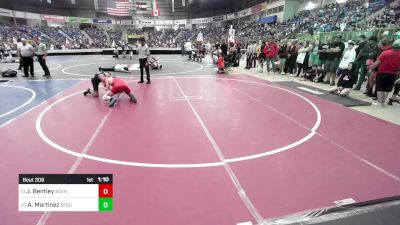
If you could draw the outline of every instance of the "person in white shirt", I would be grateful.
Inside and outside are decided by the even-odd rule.
[[[247,46],[246,59],[246,65],[245,69],[250,69],[251,67],[251,61],[252,55],[253,51],[252,53],[253,47],[253,43],[252,43]]]
[[[210,53],[212,49],[211,43],[208,41],[206,45],[206,52],[207,50],[206,54],[210,54]]]
[[[256,41],[253,41],[252,44],[249,45],[247,49],[247,58],[246,69],[251,69],[249,68],[255,67],[256,54],[257,50],[257,46]]]
[[[347,69],[349,64],[349,63],[353,63],[355,61],[356,55],[355,49],[354,47],[355,43],[351,41],[350,41],[346,50],[344,51],[343,56],[339,64],[339,69]]]
[[[26,39],[22,38],[21,41],[22,41],[22,45],[19,49],[20,54],[22,58],[23,67],[24,71],[24,76],[22,77],[28,77],[28,70],[30,71],[30,75],[33,77],[34,77],[33,58],[35,53],[32,45],[27,43]]]
[[[19,66],[17,70],[22,70],[22,65],[23,67],[22,62],[22,58],[20,54],[20,48],[22,45],[21,39],[19,37],[17,40],[17,55],[19,58]]]
[[[125,72],[129,73],[130,72],[127,64],[118,64],[114,66],[109,68],[101,67],[99,67],[99,71],[110,71],[121,72]]]
[[[188,61],[189,60],[193,59],[192,58],[192,55],[193,47],[191,42],[190,41],[189,39],[185,44],[184,47],[186,54],[189,55]]]
[[[144,36],[139,39],[140,44],[138,47],[138,56],[139,60],[140,70],[141,75],[139,83],[143,83],[144,82],[143,77],[143,70],[145,67],[147,78],[147,83],[145,84],[149,84],[151,83],[150,79],[149,62],[150,52],[149,48],[145,42]]]
[[[201,31],[200,31],[197,36],[197,42],[203,42],[203,35]]]
[[[40,42],[40,40],[39,38],[35,38],[34,40],[36,45],[36,53],[38,60],[38,61],[42,68],[45,73],[43,76],[48,77],[50,77],[51,76],[48,68],[46,64],[47,52],[47,48],[45,44]]]

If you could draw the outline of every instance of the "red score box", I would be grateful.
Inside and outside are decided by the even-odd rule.
[[[99,198],[112,198],[113,196],[113,189],[112,184],[99,184]]]

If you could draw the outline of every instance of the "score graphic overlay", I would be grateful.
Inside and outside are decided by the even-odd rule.
[[[88,211],[111,212],[113,209],[113,174],[19,174],[19,211]]]

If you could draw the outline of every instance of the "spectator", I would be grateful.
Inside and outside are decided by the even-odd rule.
[[[221,45],[221,49],[222,53],[224,56],[224,57],[228,55],[228,46],[224,40]]]
[[[373,69],[378,67],[377,82],[377,89],[378,105],[383,107],[385,101],[389,94],[392,90],[395,83],[397,74],[400,68],[400,40],[395,40],[392,46],[394,49],[385,51],[381,54],[379,56],[376,62],[372,64],[369,70],[371,73]]]
[[[290,74],[290,76],[292,76],[294,72],[294,70],[296,66],[296,60],[298,55],[299,45],[298,45],[296,40],[293,40],[289,46],[288,47],[288,56],[287,60],[285,64],[285,72]]]
[[[326,53],[328,53],[327,58],[325,65],[325,70],[327,74],[326,73],[325,83],[327,83],[334,87],[335,83],[335,74],[339,66],[340,60],[343,54],[345,47],[344,42],[343,44],[341,35],[336,35],[333,41],[329,46],[329,49],[325,50]]]
[[[317,53],[318,51],[319,64],[317,65],[325,65],[326,61],[328,57],[328,54],[326,50],[329,49],[329,43],[321,43],[318,48]]]
[[[319,83],[323,82],[324,79],[326,74],[324,70],[322,69],[322,65],[317,65],[316,75],[313,81]]]
[[[362,49],[367,45],[366,36],[364,35],[360,35],[357,39],[357,48],[355,48],[356,56],[356,58],[353,65],[355,67],[355,71],[358,79],[358,74],[360,73],[360,69],[366,70],[365,69],[365,61],[361,54],[360,56],[361,49]]]
[[[348,44],[348,48],[344,51],[343,56],[339,64],[339,70],[349,69],[348,68],[349,63],[353,63],[356,57],[356,53],[354,49],[354,47],[355,43],[351,41]],[[352,64],[353,70],[355,70],[355,68],[354,64]]]
[[[315,40],[312,45],[310,50],[309,65],[318,65],[319,63],[319,57],[318,53],[319,45],[319,40]]]
[[[288,54],[288,50],[287,41],[285,40],[283,40],[279,46],[278,57],[279,55],[280,65],[280,71],[281,75],[285,75],[285,67],[286,61]]]
[[[252,62],[254,57],[256,45],[256,42],[252,42],[254,43],[249,44],[247,48],[246,59],[246,67],[244,68],[249,69],[252,67],[253,62]]]
[[[264,51],[266,45],[266,41],[261,41],[261,43],[258,47],[257,51],[258,55],[258,62],[259,60],[258,66],[261,68],[257,71],[262,73],[263,72],[263,68],[264,62],[266,57]]]
[[[342,96],[347,96],[352,88],[352,87],[354,83],[354,72],[353,63],[350,62],[348,65],[349,66],[345,69],[338,70],[337,77],[339,77],[337,85],[338,86],[333,88],[328,92]]]
[[[357,56],[357,61],[361,63],[361,66],[359,74],[357,83],[355,88],[353,89],[356,90],[360,90],[361,88],[362,83],[364,82],[367,71],[367,60],[372,50],[372,49],[376,49],[377,36],[372,36],[370,37],[369,37],[367,42],[363,48],[362,48]],[[371,62],[370,65],[372,64]]]
[[[376,67],[368,77],[368,81],[365,94],[370,97],[377,97],[376,89],[375,87],[375,91],[373,91],[376,83],[377,69]],[[377,49],[372,50],[372,53],[370,57],[371,57],[373,61],[376,61],[377,57],[384,51],[392,49],[392,48],[388,39],[382,39],[378,44]]]
[[[316,79],[317,69],[317,65],[312,65],[311,69],[307,70],[304,74],[304,78],[303,76],[300,80],[304,80],[302,81],[307,80],[314,81],[315,77]]]
[[[272,68],[274,73],[275,74],[277,70],[275,62],[278,61],[277,54],[278,56],[278,46],[275,42],[274,38],[272,37],[271,37],[268,42],[267,41],[263,50],[266,58],[267,73],[268,72],[269,74],[270,70],[270,64],[272,64]]]
[[[301,42],[300,44],[300,48],[298,51],[298,55],[296,60],[297,64],[297,73],[296,77],[298,77],[302,74],[301,73],[302,70],[304,74],[308,69],[309,54],[310,48],[310,47],[308,42]]]

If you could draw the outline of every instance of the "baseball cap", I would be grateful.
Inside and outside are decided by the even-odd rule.
[[[400,49],[400,39],[398,39],[394,41],[392,45],[393,48],[396,49]]]

